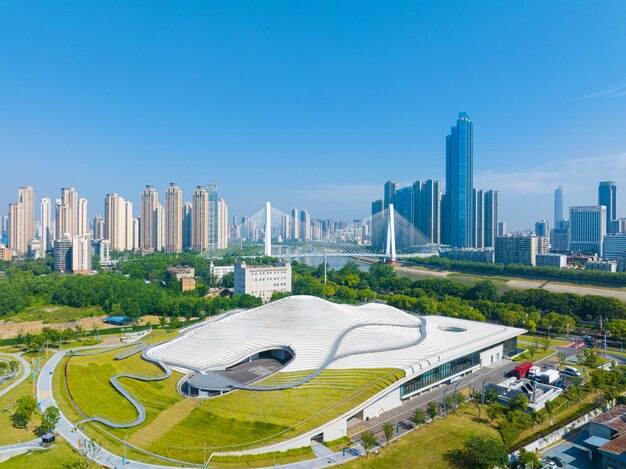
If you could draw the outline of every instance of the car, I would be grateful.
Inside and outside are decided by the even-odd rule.
[[[550,459],[548,458],[543,458],[539,461],[545,466],[543,467],[556,467],[556,463]]]
[[[561,458],[556,456],[552,456],[548,458],[548,459],[552,460],[556,465],[558,467],[566,467],[567,465],[567,463]]]
[[[577,369],[571,366],[566,366],[563,371],[564,374],[569,376],[580,377],[581,375],[580,371]]]

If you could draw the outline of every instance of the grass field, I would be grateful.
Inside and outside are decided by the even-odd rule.
[[[2,469],[14,469],[33,468],[37,467],[42,468],[69,468],[73,464],[77,462],[87,462],[87,460],[71,448],[69,444],[59,439],[56,444],[49,449],[40,451],[35,451],[12,458],[2,463]]]
[[[236,391],[220,397],[201,401],[183,398],[176,392],[176,385],[181,376],[177,372],[167,380],[146,383],[128,379],[120,379],[124,386],[146,406],[147,419],[143,424],[126,430],[107,429],[120,439],[127,435],[129,443],[162,455],[192,462],[201,462],[204,442],[210,451],[227,451],[271,444],[272,440],[280,441],[312,429],[352,408],[403,376],[402,371],[385,369],[359,370],[327,370],[310,382],[293,389],[266,392]],[[155,365],[143,361],[139,354],[120,362],[112,359],[120,351],[112,351],[98,355],[71,358],[69,369],[69,388],[77,404],[89,416],[106,416],[111,420],[120,422],[132,420],[136,415],[134,408],[110,386],[109,377],[116,373],[134,373],[149,376],[162,375],[163,371]],[[64,361],[56,369],[54,390],[55,396],[70,419],[78,420],[81,416],[72,408],[64,388],[63,375]],[[280,373],[265,380],[263,384],[296,380],[301,373]],[[111,437],[102,436],[105,441],[117,445]]]
[[[39,417],[38,412],[34,414],[30,425],[25,429],[13,428],[10,417],[13,412],[13,404],[22,396],[32,393],[33,384],[29,378],[4,395],[0,397],[0,445],[12,444],[18,442],[22,442],[29,441],[35,438],[33,431],[35,427],[39,424]]]
[[[544,336],[537,336],[529,334],[525,334],[518,337],[518,342],[525,344],[531,344],[536,343],[540,344],[541,343],[540,339]],[[549,344],[556,347],[560,346],[564,346],[570,344],[574,340],[569,340],[565,338],[561,339],[557,339],[549,338]]]
[[[539,349],[532,357],[528,351],[527,351],[518,356],[512,360],[518,362],[530,361],[535,362],[543,359],[555,353],[555,349],[549,348],[545,351]]]
[[[105,314],[100,306],[80,308],[75,308],[67,306],[45,305],[33,305],[18,313],[9,316],[3,317],[4,320],[14,322],[43,321],[50,324],[68,322],[83,318],[95,316],[101,316]]]
[[[498,432],[483,419],[479,419],[476,408],[472,406],[466,406],[456,414],[448,414],[445,419],[438,419],[432,424],[427,425],[413,431],[381,450],[381,454],[377,456],[371,455],[346,464],[341,466],[350,469],[409,469],[420,468],[437,469],[450,468],[449,464],[444,459],[444,455],[447,451],[460,448],[468,437],[474,434],[487,435],[499,438]]]

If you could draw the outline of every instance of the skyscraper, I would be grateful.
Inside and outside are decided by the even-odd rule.
[[[555,229],[559,222],[564,219],[563,212],[563,187],[564,186],[560,185],[555,188],[554,199],[554,223]]]
[[[139,246],[141,250],[152,252],[158,250],[156,241],[157,237],[157,210],[159,206],[158,193],[152,185],[146,185],[145,189],[141,192],[140,201],[139,234]]]
[[[613,181],[604,181],[599,183],[598,194],[598,205],[605,206],[606,208],[606,232],[608,233],[612,232],[610,229],[612,221],[617,219],[616,210],[616,183]]]
[[[44,197],[41,201],[41,235],[42,249],[46,251],[51,249],[53,240],[51,228],[51,202],[50,198]]]
[[[473,178],[473,129],[471,120],[466,113],[460,113],[456,125],[451,128],[451,133],[446,138],[446,205],[445,210],[447,219],[446,224],[448,233],[446,237],[449,244],[454,247],[472,247],[472,221],[473,217],[472,202]]]
[[[183,202],[182,213],[182,246],[183,250],[187,250],[191,249],[192,235],[192,219],[193,213],[192,206],[191,202]]]
[[[165,233],[164,248],[165,252],[171,252],[178,253],[182,252],[182,208],[183,204],[182,199],[182,191],[175,183],[171,183],[165,192],[165,204],[164,208],[165,224]]]
[[[311,221],[310,216],[307,210],[300,210],[300,240],[305,241],[310,241],[312,233],[311,232]]]
[[[416,181],[413,186],[414,205],[413,203],[414,213],[413,220],[415,226],[419,232],[424,235],[428,242],[434,244],[440,244],[441,240],[441,181],[429,179],[425,181]]]
[[[132,202],[124,200],[124,220],[125,242],[125,250],[134,250],[136,246],[135,243],[134,222],[133,211],[133,207]]]
[[[299,213],[298,209],[292,209],[291,214],[291,226],[292,228],[291,239],[298,241],[300,234],[300,228]]]
[[[205,187],[201,186],[199,186],[192,192],[192,205],[191,210],[192,214],[191,221],[191,249],[194,251],[203,251],[209,249],[209,238],[208,231],[209,227],[208,216],[209,208],[208,193]]]
[[[391,203],[395,205],[395,200],[396,192],[399,186],[397,182],[390,180],[385,183],[384,188],[383,209],[387,209]]]
[[[606,207],[601,205],[599,206],[574,206],[570,207],[569,235],[569,247],[570,251],[602,256],[603,250],[603,239],[606,233]]]
[[[105,240],[105,224],[104,220],[100,215],[96,215],[92,221],[93,239],[96,240]],[[110,242],[109,245],[110,247]]]
[[[400,248],[415,246],[414,211],[414,186],[409,186],[397,190],[395,193],[394,209],[399,216],[395,216],[396,230],[395,229],[397,247]]]

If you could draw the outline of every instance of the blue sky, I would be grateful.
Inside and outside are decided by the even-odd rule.
[[[552,188],[563,183],[566,204],[595,204],[598,180],[611,179],[618,181],[618,215],[626,217],[626,2],[532,1],[369,2],[361,1],[165,2],[153,1],[29,2],[7,1],[0,3],[0,153],[6,174],[0,189],[0,214],[15,199],[18,185],[34,185],[37,196],[58,197],[62,186],[72,185],[90,201],[90,216],[102,211],[104,194],[114,191],[137,203],[143,184],[153,183],[161,192],[172,179],[182,185],[187,201],[194,186],[215,180],[233,215],[253,214],[268,199],[279,209],[306,208],[315,216],[349,219],[367,216],[372,199],[380,197],[385,179],[408,183],[416,179],[445,178],[445,136],[460,110],[473,118],[475,137],[475,186],[501,190],[501,217],[513,229],[523,229],[542,217],[552,217]]]

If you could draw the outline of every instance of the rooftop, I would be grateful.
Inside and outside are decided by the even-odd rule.
[[[620,455],[626,452],[626,435],[620,435],[615,438],[602,446],[599,449],[604,452],[608,452],[613,454]]]
[[[606,412],[593,419],[592,422],[604,425],[620,433],[626,431],[626,405],[618,405]]]

